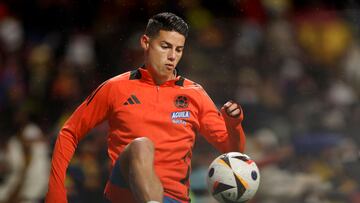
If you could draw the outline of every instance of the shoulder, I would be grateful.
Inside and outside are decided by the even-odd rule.
[[[203,94],[205,91],[203,87],[203,86],[198,83],[186,78],[183,78],[184,82],[183,83],[183,88],[186,89],[191,89],[195,91],[196,92]]]
[[[187,78],[182,77],[178,80],[181,81],[182,81],[183,85],[182,83],[183,88],[198,90],[203,90],[203,87],[198,83],[191,80]]]
[[[201,84],[198,83],[186,78],[183,78],[184,82],[183,80],[183,89],[187,89],[191,90],[196,93],[197,96],[202,97],[208,97],[208,94],[207,93]]]
[[[114,83],[118,82],[131,81],[135,81],[141,79],[142,76],[141,73],[140,69],[134,69],[136,70],[128,71],[126,72],[109,79],[110,82]]]
[[[131,71],[129,71],[118,75],[111,78],[110,78],[99,85],[94,91],[95,92],[97,92],[101,90],[101,92],[110,92],[116,89],[118,89],[124,86],[124,84],[128,84],[126,83],[131,80],[129,80],[131,73]]]
[[[123,73],[113,77],[107,80],[107,82],[111,84],[125,82],[125,81],[129,81],[130,77],[132,71],[128,71],[128,72]]]
[[[115,86],[127,84],[131,82],[132,81],[134,81],[134,77],[137,75],[134,76],[134,72],[136,74],[136,71],[128,71],[123,73],[108,79],[103,83],[106,83],[106,86],[111,87],[115,85]]]

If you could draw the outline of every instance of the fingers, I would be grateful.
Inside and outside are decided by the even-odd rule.
[[[227,115],[231,117],[239,117],[242,111],[240,105],[239,106],[236,102],[230,101],[229,101],[225,103],[223,107]]]

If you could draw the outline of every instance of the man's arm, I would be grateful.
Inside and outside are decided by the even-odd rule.
[[[53,153],[49,182],[48,192],[46,198],[46,202],[51,203],[67,203],[66,192],[64,184],[67,168],[79,142],[85,135],[91,129],[106,118],[110,108],[109,95],[110,87],[104,83],[103,83],[82,103],[65,123],[58,136]]]
[[[236,103],[232,101],[227,102],[222,108],[220,113],[213,102],[203,89],[200,92],[201,103],[202,102],[199,116],[200,126],[200,132],[207,140],[210,143],[217,148],[220,152],[227,152],[234,151],[243,152],[245,148],[245,143],[246,141],[244,132],[241,123],[244,117],[243,112],[240,106]]]
[[[221,112],[224,119],[227,131],[229,135],[229,137],[227,140],[227,145],[226,143],[228,150],[226,151],[235,151],[244,152],[246,139],[245,138],[245,134],[242,127],[241,122],[243,119],[243,112],[240,106],[240,105],[233,101],[229,101],[225,103],[221,109]]]

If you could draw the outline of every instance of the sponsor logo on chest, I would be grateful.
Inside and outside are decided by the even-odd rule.
[[[190,118],[190,111],[180,111],[178,112],[172,112],[171,117],[172,119],[185,118]]]
[[[182,119],[189,118],[190,118],[190,111],[178,111],[176,112],[172,112],[171,115],[171,119],[174,124],[182,124],[186,125],[186,121]]]

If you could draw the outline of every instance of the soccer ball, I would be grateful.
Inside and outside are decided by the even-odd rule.
[[[260,174],[257,166],[255,162],[247,155],[242,153],[236,152],[230,152],[221,155],[214,160],[210,165],[208,170],[207,183],[209,192],[213,195],[213,197],[221,203],[243,203],[249,200],[254,196],[257,191],[259,185],[260,179]]]

